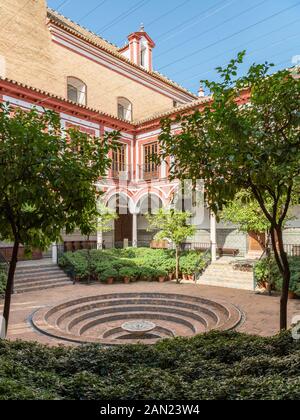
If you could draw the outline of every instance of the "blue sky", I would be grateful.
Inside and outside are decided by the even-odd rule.
[[[246,48],[247,54],[241,73],[252,63],[268,61],[275,63],[277,69],[292,65],[292,56],[300,56],[300,0],[294,0],[120,0],[48,0],[49,6],[115,44],[123,46],[127,39],[127,35],[139,29],[141,23],[145,24],[145,29],[157,44],[154,53],[154,68],[192,91],[196,92],[201,79],[217,80],[218,76],[215,67],[224,65],[240,51]]]

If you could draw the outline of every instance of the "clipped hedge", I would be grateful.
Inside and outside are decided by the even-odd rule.
[[[85,250],[81,250],[74,253],[70,252],[65,253],[59,260],[59,265],[70,275],[80,280],[84,281],[88,279],[105,282],[109,278],[120,280],[125,277],[129,278],[133,281],[140,280],[145,280],[150,281],[162,277],[171,276],[175,271],[176,264],[175,257],[175,252],[171,250],[143,248],[128,248],[126,249],[96,250],[89,251]],[[189,251],[182,254],[180,261],[180,268],[183,275],[192,275],[197,270],[204,268],[206,263],[204,255],[194,251]]]
[[[300,341],[294,341],[288,332],[272,338],[264,338],[231,332],[212,332],[189,339],[179,338],[158,342],[155,346],[127,345],[103,349],[98,344],[71,348],[63,347],[52,348],[33,343],[0,341],[0,399],[23,399],[126,400],[138,399],[223,400],[300,400]]]
[[[269,259],[265,258],[258,262],[256,264],[254,269],[257,282],[260,285],[264,283],[269,283],[275,291],[281,291],[282,285],[282,277],[280,273],[277,265],[275,259]],[[295,293],[296,295],[300,297],[300,257],[289,257],[290,268],[291,272],[290,291]]]

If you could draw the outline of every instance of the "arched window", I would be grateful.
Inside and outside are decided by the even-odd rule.
[[[132,121],[133,112],[132,110],[132,106],[131,102],[127,99],[122,97],[119,97],[118,100],[118,117],[125,120]]]
[[[86,93],[87,89],[86,84],[79,79],[72,77],[68,77],[67,80],[67,90],[68,100],[70,100],[78,104],[82,105],[86,105]]]

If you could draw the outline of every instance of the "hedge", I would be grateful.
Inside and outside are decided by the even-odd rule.
[[[258,262],[255,266],[254,270],[256,279],[258,284],[262,284],[264,282],[271,284],[272,288],[277,291],[281,291],[282,285],[282,277],[280,273],[277,265],[275,259],[270,259],[265,258]],[[289,257],[290,268],[291,272],[290,291],[295,293],[298,296],[300,296],[300,257]]]
[[[109,278],[120,280],[125,277],[135,280],[154,280],[160,277],[166,277],[174,274],[176,265],[175,256],[175,252],[171,250],[140,248],[129,248],[125,249],[97,250],[88,251],[86,250],[81,250],[74,253],[70,252],[65,253],[59,260],[59,265],[69,274],[79,280],[85,281],[89,279],[105,282]],[[183,275],[191,275],[205,267],[206,263],[206,258],[203,254],[193,251],[183,252],[180,261],[180,269]]]
[[[104,348],[96,344],[71,348],[65,347],[48,347],[34,343],[0,341],[0,399],[26,399],[123,400],[141,399],[222,400],[300,400],[300,342],[293,340],[289,331],[272,338],[264,338],[231,332],[210,332],[190,339],[180,338],[158,342],[155,346],[135,345],[128,345]]]

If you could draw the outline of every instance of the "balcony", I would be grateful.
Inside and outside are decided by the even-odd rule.
[[[160,177],[160,166],[152,163],[148,163],[150,164],[140,165],[139,168],[139,179],[142,180],[146,181],[159,179]]]
[[[112,167],[109,172],[109,175],[107,175],[111,178],[120,180],[124,181],[128,181],[132,179],[133,178],[133,174],[132,167],[129,165],[112,165]]]

